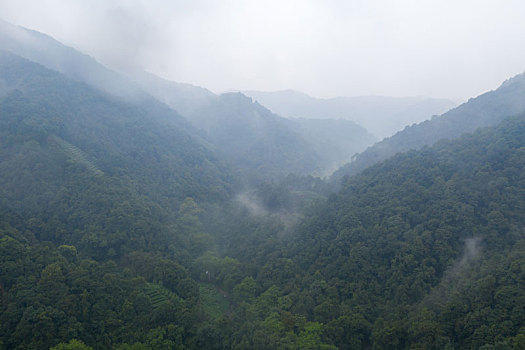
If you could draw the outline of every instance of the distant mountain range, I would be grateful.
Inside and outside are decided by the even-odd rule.
[[[216,95],[206,89],[187,84],[168,81],[148,73],[135,72],[130,74],[133,80],[153,96],[181,113],[190,123],[203,132],[203,136],[245,170],[250,178],[260,179],[268,176],[281,177],[290,173],[326,176],[350,160],[351,156],[378,140],[364,128],[351,121],[346,120],[326,119],[309,120],[302,118],[290,120],[268,110],[265,105],[255,102],[241,93],[228,93]]]
[[[186,84],[168,81],[144,72],[133,72],[125,76],[105,67],[92,58],[60,43],[49,36],[4,22],[0,22],[0,48],[6,50],[60,72],[69,78],[86,83],[126,102],[147,109],[158,109],[166,105],[182,114],[195,128],[194,136],[207,140],[208,146],[220,153],[245,173],[246,179],[250,182],[267,176],[278,177],[286,176],[290,173],[325,175],[330,171],[348,161],[353,154],[363,150],[376,140],[364,128],[346,123],[341,123],[341,130],[345,130],[345,134],[333,138],[328,131],[338,122],[318,123],[315,130],[307,127],[301,122],[292,122],[271,112],[265,108],[238,94],[215,95],[206,89]]]
[[[450,100],[425,97],[393,97],[373,96],[351,97],[339,97],[326,99],[316,98],[294,90],[285,90],[275,92],[243,91],[246,95],[250,96],[274,112],[283,116],[292,118],[339,119],[351,120],[364,127],[370,132],[381,139],[392,135],[396,132],[402,130],[405,126],[420,122],[430,118],[431,116],[443,113],[458,105]]]
[[[492,126],[497,124],[508,117],[513,116],[525,111],[525,74],[520,74],[506,81],[497,89],[478,96],[440,116],[434,117],[430,120],[407,127],[393,136],[385,139],[370,147],[365,151],[355,156],[354,160],[340,169],[332,176],[335,181],[346,175],[354,175],[358,173],[372,165],[387,159],[399,152],[405,152],[412,149],[418,149],[424,146],[433,144],[442,139],[451,139],[456,138],[465,133],[473,131],[481,127]]]

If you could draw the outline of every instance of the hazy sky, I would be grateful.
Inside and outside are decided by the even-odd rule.
[[[44,32],[67,44],[93,56],[111,67],[140,67],[172,80],[204,86],[216,92],[232,89],[278,90],[291,88],[321,97],[367,95],[386,95],[397,96],[420,95],[465,99],[495,88],[504,80],[525,70],[525,0],[303,0],[82,0],[0,0],[0,16],[10,22]]]

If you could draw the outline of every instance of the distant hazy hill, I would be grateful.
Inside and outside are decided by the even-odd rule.
[[[195,126],[203,130],[208,140],[241,167],[257,178],[262,179],[266,177],[281,177],[293,173],[302,174],[319,173],[327,162],[298,131],[295,125],[291,123],[286,119],[278,116],[240,93],[228,93],[219,96],[189,115],[188,120]]]
[[[164,108],[164,104],[176,110],[189,120],[194,127],[201,130],[200,134],[218,151],[234,162],[248,173],[260,177],[284,176],[289,173],[325,175],[328,170],[344,163],[356,152],[361,151],[374,141],[362,128],[355,128],[343,138],[334,138],[323,132],[311,133],[297,123],[291,123],[245,98],[234,98],[230,95],[218,96],[203,88],[165,80],[144,72],[135,72],[128,78],[105,67],[92,58],[64,45],[47,35],[0,21],[0,49],[8,50],[18,55],[41,64],[48,68],[58,71],[70,78],[87,84],[140,107],[147,113],[155,113],[155,110]],[[342,148],[347,148],[347,152],[339,152]],[[325,139],[320,139],[321,135],[326,135]]]
[[[350,97],[339,97],[327,99],[314,98],[303,93],[291,90],[273,92],[245,91],[246,95],[250,96],[274,112],[283,116],[295,118],[311,118],[322,119],[326,118],[351,120],[366,128],[370,132],[380,138],[392,135],[406,126],[428,119],[433,115],[440,114],[454,107],[455,103],[449,100],[424,97],[406,97],[400,98],[376,96]]]
[[[525,74],[521,74],[506,81],[497,89],[481,95],[440,116],[413,126],[407,127],[402,131],[376,144],[357,156],[353,161],[334,173],[333,178],[337,180],[346,175],[353,175],[374,164],[390,157],[397,153],[420,148],[426,145],[431,145],[437,141],[445,138],[449,139],[457,137],[464,133],[473,131],[480,127],[495,125],[507,117],[515,115],[525,110]]]
[[[217,95],[207,89],[189,84],[182,83],[166,80],[152,74],[142,71],[136,71],[129,74],[132,80],[138,84],[146,91],[160,101],[173,108],[184,116],[192,115],[196,110],[217,100]]]
[[[205,89],[195,86],[168,81],[150,74],[134,73],[133,78],[149,93],[183,114],[195,127],[201,129],[205,138],[242,168],[257,178],[286,176],[288,173],[326,175],[349,160],[352,155],[363,150],[377,140],[367,130],[350,121],[340,120],[289,120],[273,113],[266,108],[240,93],[230,93],[216,95]]]
[[[320,173],[328,163],[300,133],[296,124],[289,123],[287,119],[278,116],[240,93],[231,93],[220,95],[213,94],[209,90],[188,84],[169,81],[148,73],[140,72],[134,72],[130,74],[133,80],[153,96],[181,113],[193,126],[201,131],[201,135],[214,147],[243,170],[249,181],[260,181],[267,177],[273,178],[285,176],[291,173],[303,174]]]

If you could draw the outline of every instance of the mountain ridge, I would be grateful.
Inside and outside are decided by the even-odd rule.
[[[340,165],[349,159],[353,153],[361,150],[375,140],[364,137],[365,132],[357,128],[352,129],[356,134],[356,144],[347,154],[340,152],[341,144],[348,144],[347,139],[336,144],[331,139],[332,147],[313,147],[312,142],[319,144],[316,138],[312,141],[305,138],[311,134],[300,133],[300,127],[253,103],[248,104],[242,99],[228,101],[228,95],[216,95],[206,89],[187,84],[168,81],[145,72],[117,73],[100,64],[93,58],[65,45],[42,33],[0,22],[0,48],[8,49],[28,59],[60,72],[72,79],[86,83],[122,100],[154,113],[163,108],[172,108],[189,121],[195,130],[186,130],[195,136],[199,137],[217,152],[221,153],[245,173],[250,182],[258,182],[261,175],[265,176],[284,177],[290,173],[307,174],[326,174],[326,169]],[[338,150],[339,157],[334,161],[334,149]],[[236,125],[233,120],[243,121]],[[235,101],[241,105],[234,106]],[[272,134],[277,132],[281,137]]]
[[[406,126],[429,118],[433,115],[441,113],[455,106],[454,102],[444,99],[435,99],[427,97],[400,97],[378,96],[368,96],[321,98],[312,97],[304,93],[292,90],[286,90],[270,92],[255,91],[244,91],[247,95],[252,97],[276,113],[291,118],[311,118],[318,119],[323,118],[351,120],[364,127],[370,132],[380,138],[390,135]]]
[[[420,148],[426,145],[430,145],[444,138],[455,138],[466,132],[471,132],[480,127],[495,125],[504,119],[525,111],[525,72],[505,81],[498,88],[471,99],[459,106],[439,116],[434,116],[431,120],[405,127],[402,131],[371,146],[363,152],[356,155],[352,161],[335,172],[331,179],[338,182],[342,177],[355,175],[369,166],[393,156],[397,153]]]

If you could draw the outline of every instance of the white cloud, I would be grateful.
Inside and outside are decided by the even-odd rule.
[[[525,70],[525,3],[519,1],[383,0],[354,1],[292,0],[222,0],[165,1],[159,0],[50,0],[37,2],[26,0],[0,0],[0,12],[5,20],[47,33],[64,42],[94,56],[108,65],[127,68],[139,66],[174,80],[205,86],[217,91],[233,88],[271,90],[291,88],[322,96],[379,94],[397,96],[410,95],[467,98],[497,87],[505,79]]]

